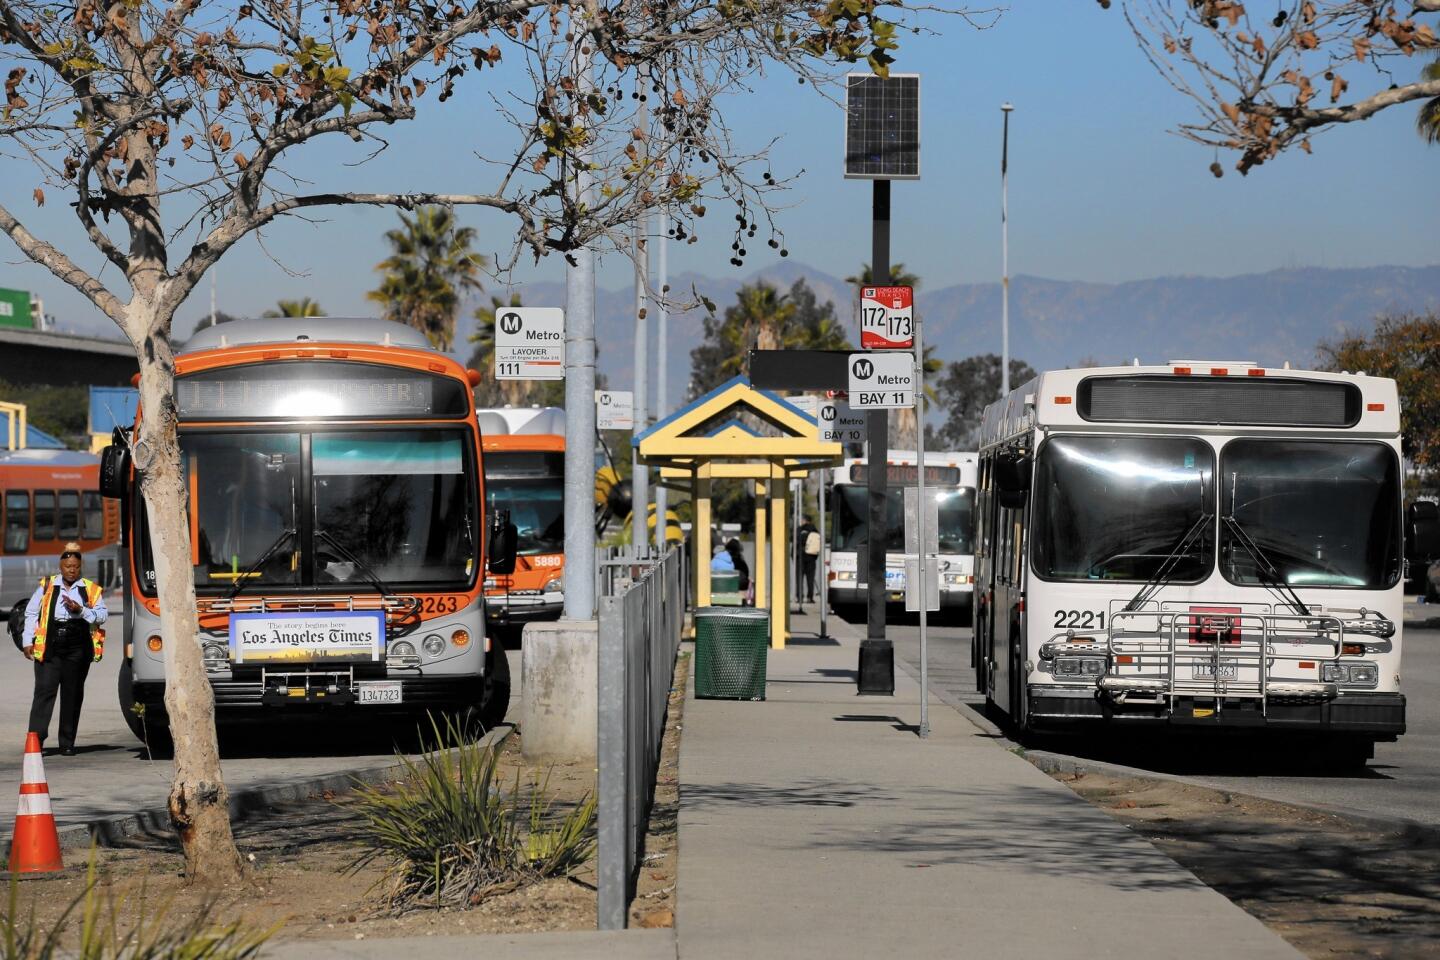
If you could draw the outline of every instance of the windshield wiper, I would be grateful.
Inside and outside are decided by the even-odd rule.
[[[238,577],[228,598],[232,600],[241,592],[251,579],[279,550],[286,542],[296,535],[296,530],[287,527],[278,537],[243,574]]]
[[[1232,493],[1230,511],[1227,515],[1221,518],[1233,536],[1250,556],[1262,578],[1268,578],[1268,585],[1273,589],[1302,616],[1311,616],[1310,612],[1293,588],[1284,580],[1275,566],[1259,545],[1255,542],[1234,517],[1234,512],[1237,501],[1236,491],[1238,484],[1238,474],[1232,473]]]
[[[330,534],[325,530],[317,527],[314,531],[314,536],[327,542],[340,554],[343,559],[353,564],[370,583],[387,599],[394,600],[395,596],[388,586],[382,581],[371,566],[348,549],[334,536]]]
[[[1199,517],[1175,544],[1155,571],[1126,606],[1124,612],[1140,610],[1146,602],[1173,579],[1179,569],[1180,559],[1190,555],[1189,551],[1192,545],[1213,518],[1213,514],[1202,511]]]

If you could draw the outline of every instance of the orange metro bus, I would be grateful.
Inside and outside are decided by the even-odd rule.
[[[482,565],[487,554],[482,453],[471,391],[479,376],[431,349],[422,334],[404,325],[369,318],[236,320],[199,331],[176,358],[175,385],[182,463],[188,488],[191,557],[200,623],[198,638],[176,638],[163,635],[145,508],[124,443],[106,448],[101,492],[121,500],[123,562],[128,565],[120,688],[121,709],[136,736],[163,739],[164,643],[197,642],[214,692],[218,721],[274,718],[323,709],[364,716],[435,711],[491,727],[504,718],[511,684],[505,652],[485,632]],[[513,563],[514,535],[502,518],[489,546],[492,571]]]

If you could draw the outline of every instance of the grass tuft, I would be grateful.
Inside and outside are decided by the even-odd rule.
[[[470,905],[548,878],[568,876],[591,859],[595,850],[595,799],[593,793],[569,811],[556,811],[548,776],[533,778],[523,789],[519,773],[510,789],[497,782],[497,749],[466,741],[459,728],[449,721],[443,734],[432,722],[436,745],[417,761],[400,756],[405,775],[392,791],[368,784],[357,787],[355,809],[363,822],[357,836],[364,850],[350,866],[352,871],[380,861],[387,865],[384,895],[390,907],[399,910],[420,906]]]
[[[213,899],[190,917],[176,920],[170,913],[170,899],[151,910],[143,882],[137,896],[118,895],[97,881],[93,854],[83,889],[48,928],[36,920],[34,902],[23,918],[18,910],[18,880],[12,876],[9,889],[7,909],[0,918],[0,960],[204,960],[253,960],[279,927],[257,930],[237,921],[219,924],[211,918],[218,904]],[[78,944],[74,943],[71,927],[79,918]],[[133,922],[121,917],[134,915]]]

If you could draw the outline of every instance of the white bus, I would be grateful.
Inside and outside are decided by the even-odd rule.
[[[926,452],[926,494],[933,493],[939,504],[940,610],[965,618],[972,609],[974,570],[974,514],[977,456],[974,452]],[[834,473],[831,500],[831,537],[829,598],[833,606],[858,614],[867,603],[868,583],[863,574],[869,530],[868,463],[863,459],[849,459]],[[918,457],[914,451],[891,451],[887,457],[886,606],[900,611],[905,595],[903,488],[918,486]]]
[[[1400,691],[1402,588],[1401,478],[1398,398],[1392,379],[1267,368],[1244,362],[1175,361],[1165,365],[1045,372],[986,409],[982,422],[974,654],[978,690],[1020,730],[1142,724],[1295,732],[1320,745],[1337,766],[1364,765],[1377,741],[1393,740],[1405,730],[1405,700]]]

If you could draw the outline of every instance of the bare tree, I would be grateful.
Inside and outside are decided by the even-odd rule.
[[[1385,109],[1440,97],[1440,77],[1415,61],[1415,54],[1440,48],[1436,34],[1440,0],[1281,0],[1262,9],[1233,0],[1125,0],[1125,15],[1147,56],[1169,83],[1198,104],[1200,119],[1179,126],[1178,133],[1196,142],[1240,153],[1236,168],[1243,174],[1294,145],[1309,153],[1314,135],[1334,125],[1366,120]],[[1210,168],[1217,177],[1224,173],[1217,160]],[[1111,0],[1097,0],[1108,9]]]
[[[0,125],[0,153],[35,163],[34,203],[45,204],[47,188],[65,193],[90,245],[66,250],[28,230],[12,202],[0,205],[0,226],[25,255],[83,294],[122,329],[139,358],[144,416],[134,447],[154,545],[167,674],[166,702],[175,743],[175,771],[169,806],[193,880],[226,881],[243,875],[231,834],[214,730],[213,698],[196,645],[178,641],[198,634],[173,395],[172,318],[202,278],[235,244],[281,217],[342,205],[478,205],[508,214],[516,225],[515,243],[498,267],[588,245],[607,248],[641,212],[661,203],[671,211],[674,237],[691,240],[709,202],[733,205],[737,260],[760,229],[778,246],[769,198],[786,180],[733,144],[719,104],[768,64],[792,71],[803,82],[825,82],[832,63],[862,61],[883,72],[919,8],[866,0],[577,0],[458,0],[433,4],[362,0],[305,3],[300,0],[0,0],[0,52],[8,63]],[[286,171],[282,163],[320,137],[348,136],[363,154],[384,150],[392,125],[415,117],[422,103],[481,93],[501,58],[522,61],[530,77],[523,89],[490,89],[491,107],[516,129],[511,151],[479,159],[490,180],[488,193],[327,192]],[[599,186],[599,202],[583,204],[572,184],[583,162]],[[596,61],[593,89],[576,72],[581,49]],[[655,123],[636,124],[638,79]]]

